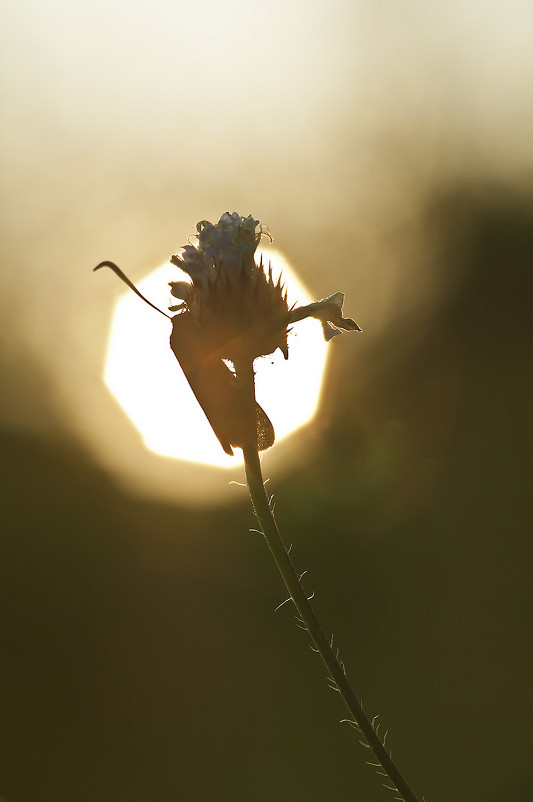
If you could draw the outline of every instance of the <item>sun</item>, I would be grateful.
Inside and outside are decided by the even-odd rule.
[[[110,391],[140,433],[147,448],[159,455],[223,468],[236,466],[240,458],[240,449],[233,458],[224,453],[169,346],[171,324],[128,290],[118,298],[112,321],[104,371],[104,380]],[[286,437],[309,421],[316,411],[325,367],[327,351],[320,324],[316,320],[308,319],[295,324],[289,335],[289,359],[285,361],[280,351],[255,361],[257,399],[273,423],[277,441]],[[274,277],[280,274],[286,286],[289,306],[308,304],[312,299],[280,252],[271,248],[259,248],[257,255],[265,264],[271,263]],[[137,285],[141,293],[164,311],[169,302],[168,282],[176,279],[176,268],[168,263],[155,270]]]

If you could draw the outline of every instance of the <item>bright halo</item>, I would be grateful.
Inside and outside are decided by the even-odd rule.
[[[126,291],[117,301],[110,333],[104,375],[106,385],[142,436],[145,444],[151,451],[164,456],[221,467],[236,467],[240,451],[233,458],[225,454],[196,399],[169,345],[171,324],[139,299],[132,291]],[[320,323],[309,318],[295,324],[289,335],[289,360],[285,360],[280,352],[256,360],[256,397],[274,425],[277,442],[312,419],[317,406],[327,353]],[[271,263],[275,279],[281,273],[287,292],[289,306],[307,304],[313,300],[278,251],[266,248],[258,251],[266,264]],[[168,282],[177,278],[176,267],[166,263],[137,284],[140,292],[165,312],[169,302]]]

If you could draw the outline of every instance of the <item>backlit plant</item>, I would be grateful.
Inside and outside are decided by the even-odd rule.
[[[224,451],[232,456],[234,447],[242,449],[247,483],[253,506],[260,527],[298,614],[298,622],[308,633],[314,649],[324,661],[331,686],[340,693],[350,714],[346,721],[358,731],[360,743],[374,753],[377,762],[368,761],[387,781],[386,787],[396,793],[394,798],[405,802],[419,801],[394,763],[374,719],[368,719],[346,676],[344,665],[325,636],[280,535],[262,477],[259,453],[274,445],[275,435],[271,420],[255,399],[254,360],[280,349],[286,359],[290,357],[287,335],[291,327],[303,318],[312,317],[320,320],[326,341],[343,331],[362,331],[353,319],[342,316],[344,295],[340,292],[306,306],[289,308],[281,279],[274,281],[271,269],[254,258],[263,230],[256,219],[226,212],[216,225],[204,220],[197,224],[197,245],[187,245],[169,260],[189,276],[190,281],[170,282],[171,293],[180,302],[169,308],[173,316],[157,310],[172,320],[170,345],[195,395]],[[109,267],[141,298],[156,309],[113,262],[104,261],[95,268]]]

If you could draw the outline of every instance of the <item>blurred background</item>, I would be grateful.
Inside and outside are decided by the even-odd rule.
[[[192,466],[150,454],[103,384],[101,371],[119,282],[90,268],[112,258],[138,282],[184,244],[199,219],[216,220],[227,209],[260,219],[316,299],[342,289],[346,307],[365,332],[332,341],[320,407],[313,422],[264,457],[279,523],[328,633],[332,631],[354,686],[370,715],[379,714],[394,756],[412,786],[430,802],[521,802],[532,799],[531,575],[533,160],[533,6],[526,0],[458,3],[272,0],[262,6],[231,0],[225,3],[23,0],[2,10],[2,132],[1,396],[0,681],[0,796],[4,802],[152,802],[175,800],[389,800],[352,731],[337,723],[345,714],[287,604],[275,613],[285,594],[254,522],[245,490],[228,483],[243,471],[195,470],[193,482],[206,488],[199,503],[183,491]]]

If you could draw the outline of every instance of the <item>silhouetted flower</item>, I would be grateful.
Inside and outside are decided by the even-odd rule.
[[[201,329],[204,342],[210,343],[212,352],[235,363],[245,358],[251,359],[271,353],[279,347],[287,358],[287,329],[289,312],[286,295],[280,280],[274,282],[271,269],[265,271],[262,262],[257,266],[254,256],[261,234],[259,223],[250,216],[246,218],[227,212],[220,219],[217,225],[204,220],[197,224],[198,246],[185,245],[181,256],[172,256],[170,261],[190,276],[193,285],[183,282],[170,282],[171,294],[185,303],[169,309],[176,311],[186,306]]]
[[[286,294],[280,277],[275,283],[270,265],[265,269],[261,260],[257,265],[254,256],[263,231],[253,216],[244,217],[226,212],[215,225],[205,220],[197,223],[198,245],[184,245],[181,256],[173,255],[169,261],[189,275],[192,283],[182,281],[170,282],[172,295],[183,302],[168,309],[173,312],[170,345],[199,403],[226,453],[233,456],[233,446],[242,447],[246,439],[246,424],[249,401],[238,374],[240,367],[279,348],[287,360],[288,356],[287,336],[290,324],[311,316],[321,321],[326,341],[342,331],[361,331],[353,319],[342,317],[343,294],[339,292],[309,305],[289,309]],[[255,414],[257,425],[257,448],[262,451],[272,446],[275,439],[274,429],[265,411],[255,402]],[[145,298],[115,263],[104,260],[94,270],[107,266],[143,300],[166,317],[170,317]],[[235,372],[229,368],[226,361],[233,363]]]
[[[236,364],[243,359],[251,359],[271,353],[279,348],[288,359],[287,332],[290,324],[310,316],[318,318],[322,324],[325,338],[329,340],[341,330],[362,330],[353,320],[342,316],[343,293],[339,293],[303,307],[289,309],[281,278],[274,282],[271,267],[267,271],[261,261],[257,265],[254,257],[262,232],[259,222],[250,215],[245,218],[236,213],[225,212],[216,225],[206,221],[197,223],[198,245],[185,245],[181,255],[173,255],[170,261],[188,274],[192,282],[170,282],[171,293],[183,303],[169,308],[172,311],[189,310],[202,333],[203,343],[209,343],[211,353]]]

